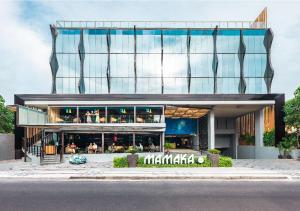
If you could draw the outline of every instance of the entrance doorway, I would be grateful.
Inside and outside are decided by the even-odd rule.
[[[171,143],[174,149],[192,149],[193,147],[193,139],[192,141],[193,136],[189,135],[177,135],[175,136],[166,136],[165,141],[166,139],[166,143]]]

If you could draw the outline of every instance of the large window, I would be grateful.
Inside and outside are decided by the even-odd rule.
[[[132,107],[108,107],[107,110],[107,114],[108,122],[111,123],[133,123],[134,121],[134,108]]]
[[[136,122],[139,123],[159,123],[163,122],[162,108],[158,107],[136,107]]]
[[[49,122],[52,123],[78,123],[77,112],[77,108],[75,107],[49,107],[48,112]]]
[[[85,94],[162,94],[214,94],[214,83],[218,83],[216,93],[234,94],[239,92],[240,76],[240,62],[238,57],[241,31],[246,49],[244,60],[244,74],[246,85],[246,93],[267,93],[266,86],[264,80],[267,58],[264,43],[266,29],[219,29],[216,38],[216,50],[218,61],[218,66],[216,79],[213,74],[212,65],[214,54],[213,29],[159,29],[83,29],[85,56],[83,67],[84,71]],[[80,92],[78,86],[80,75],[80,62],[78,48],[80,37],[80,29],[59,29],[57,40],[57,58],[59,66],[56,79],[57,93],[75,94]]]

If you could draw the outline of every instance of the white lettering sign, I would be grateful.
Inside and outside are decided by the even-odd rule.
[[[193,155],[182,154],[178,154],[174,156],[172,155],[157,155],[159,156],[151,155],[147,155],[144,159],[144,164],[159,164],[157,165],[164,164],[194,164],[195,162],[195,156]],[[199,156],[197,160],[196,158],[196,162],[200,164],[204,162],[204,158],[201,156]]]

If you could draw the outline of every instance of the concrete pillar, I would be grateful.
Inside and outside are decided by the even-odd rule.
[[[164,152],[165,136],[165,135],[164,131],[161,135],[160,148],[162,153],[163,152]]]
[[[104,133],[101,133],[101,143],[102,147],[101,145],[102,149],[102,153],[106,152],[105,151],[104,146]]]
[[[136,141],[136,136],[135,135],[137,134],[133,133],[133,146],[136,146],[135,139]]]
[[[260,110],[255,112],[255,147],[262,147],[264,146],[263,141],[264,125],[264,110],[262,109]]]
[[[215,117],[214,112],[212,109],[208,114],[208,149],[214,149],[215,147]]]

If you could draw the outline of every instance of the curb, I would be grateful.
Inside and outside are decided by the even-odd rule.
[[[69,179],[72,180],[290,180],[291,178],[287,176],[139,176],[133,175],[135,176],[70,176]]]

